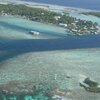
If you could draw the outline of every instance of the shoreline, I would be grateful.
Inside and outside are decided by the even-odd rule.
[[[80,8],[67,6],[55,5],[43,3],[32,2],[30,1],[31,2],[17,0],[4,0],[6,1],[2,0],[0,2],[0,4],[22,4],[30,7],[39,8],[50,10],[56,10],[63,11],[67,11],[71,12],[69,11],[75,12],[79,12],[77,13],[84,12],[91,12],[89,11],[94,12],[100,12],[99,10],[95,10],[84,8]]]
[[[9,6],[7,7],[11,6],[10,7],[10,9],[12,9],[12,11],[9,11],[6,13],[5,14],[5,9],[3,14],[1,11],[1,15],[13,15],[11,14],[18,16],[21,16],[27,19],[34,21],[49,23],[56,24],[54,25],[60,26],[65,28],[74,35],[80,35],[78,36],[82,35],[93,34],[91,35],[98,34],[99,31],[100,33],[99,25],[97,23],[93,23],[91,20],[91,22],[82,20],[80,20],[75,17],[68,16],[67,18],[67,16],[65,17],[61,14],[64,14],[65,13],[66,15],[66,12],[62,12],[65,10],[63,8],[62,11],[63,10],[61,13],[60,11],[58,15],[57,11],[56,13],[55,10],[51,11],[49,6],[40,6],[40,5],[37,7],[43,11],[43,14],[41,13],[40,12],[41,16],[36,17],[38,16],[35,14],[34,16],[33,11],[34,13],[34,8],[31,8],[34,7],[34,6],[31,5],[33,7],[29,7],[31,6],[26,4],[25,5],[26,7],[23,9],[28,10],[26,9],[27,7],[32,10],[31,11],[32,14],[29,16],[28,12],[26,16],[26,12],[24,16],[21,15],[22,12],[18,13],[17,11],[15,14],[13,14],[14,9],[17,9],[15,8],[12,8],[14,6],[18,7],[19,11],[22,9],[19,9],[22,5],[19,5],[22,3],[11,3],[10,4],[10,5],[8,5],[9,3],[8,3],[4,5],[3,5],[7,10],[6,6]],[[49,18],[47,13],[48,11],[48,13],[51,12],[50,15],[52,15],[51,19]],[[72,13],[72,11],[71,13],[72,9],[68,9],[71,11],[69,12],[67,11],[68,14]],[[80,25],[83,24],[83,26],[82,26],[83,28],[80,28],[79,25]],[[79,13],[79,11],[75,12],[75,9],[73,13]],[[35,10],[37,6],[35,4],[35,6]],[[46,15],[46,17],[48,18],[44,19]],[[44,17],[42,17],[41,19],[42,14]],[[59,19],[58,17],[60,17],[60,21]],[[14,5],[12,7],[11,5]],[[59,9],[61,10],[62,9],[58,8]],[[73,29],[71,28],[72,26],[73,28]],[[62,20],[65,19],[67,20]],[[2,5],[1,8],[2,9]],[[55,13],[55,15],[53,14]],[[34,18],[35,15],[35,19]]]

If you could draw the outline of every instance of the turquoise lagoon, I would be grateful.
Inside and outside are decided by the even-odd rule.
[[[100,26],[100,18],[92,15],[87,15],[76,13],[70,13],[70,17],[71,16],[75,17],[79,19],[86,20],[94,22],[97,22]]]
[[[38,23],[40,22],[34,22],[24,19],[16,17],[10,16],[0,16],[0,31],[1,29],[0,34],[0,38],[13,39],[42,39],[42,38],[44,39],[62,37],[66,36],[68,34],[64,28],[58,27],[53,25]],[[30,30],[39,31],[41,34],[38,36],[33,36],[28,34]]]
[[[71,94],[71,95],[61,100],[99,100],[100,98],[100,94],[93,93],[89,93],[79,86],[79,80],[81,75],[85,75],[86,76],[91,77],[96,80],[100,83],[100,60],[99,62],[100,56],[100,35],[94,36],[85,36],[81,37],[73,36],[69,36],[65,29],[52,25],[43,24],[43,23],[34,22],[24,19],[16,17],[10,16],[1,16],[0,19],[0,72],[0,85],[5,84],[11,81],[32,81],[35,83],[43,82],[50,85],[51,84],[57,84],[60,89],[70,90]],[[48,97],[43,94],[39,93],[38,95],[33,96],[33,97],[29,95],[24,97],[25,100],[48,100]],[[39,31],[41,34],[38,36],[32,36],[27,33],[31,30]],[[16,100],[16,97],[8,97],[12,100],[12,98]],[[71,78],[66,78],[69,76]],[[55,78],[55,74],[56,76],[56,81]]]

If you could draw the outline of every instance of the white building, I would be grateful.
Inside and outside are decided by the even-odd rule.
[[[69,25],[63,23],[59,23],[59,26],[66,27]]]

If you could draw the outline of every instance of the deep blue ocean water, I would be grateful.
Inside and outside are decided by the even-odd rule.
[[[81,8],[89,9],[96,10],[100,10],[100,0],[22,0],[25,1],[29,1],[33,2],[44,3],[56,5],[67,6]]]
[[[96,48],[100,47],[100,35],[95,35],[97,36],[89,36],[75,37],[69,36],[65,38],[57,39],[38,39],[34,40],[32,39],[24,40],[26,39],[22,40],[0,40],[0,50],[2,51],[9,52],[6,56],[2,56],[0,57],[0,61],[13,57],[17,55],[26,53],[31,52],[49,51],[62,50],[74,49],[87,48]]]

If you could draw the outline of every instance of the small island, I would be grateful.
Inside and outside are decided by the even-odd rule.
[[[90,35],[99,34],[100,32],[100,27],[95,21],[95,23],[91,21],[89,21],[78,19],[75,17],[70,16],[67,14],[62,12],[62,13],[55,12],[53,11],[49,11],[48,9],[40,8],[32,7],[31,5],[31,8],[28,4],[28,6],[26,5],[16,4],[18,5],[14,4],[0,4],[0,15],[4,16],[11,15],[19,17],[25,18],[29,20],[45,23],[49,24],[53,24],[58,26],[63,27],[67,30],[66,31],[70,32],[73,35],[79,35],[77,36],[84,35]]]
[[[84,79],[84,80],[79,82],[80,86],[82,87],[87,91],[96,93],[100,93],[100,88],[99,83],[93,80],[88,77],[87,77],[85,78]]]

